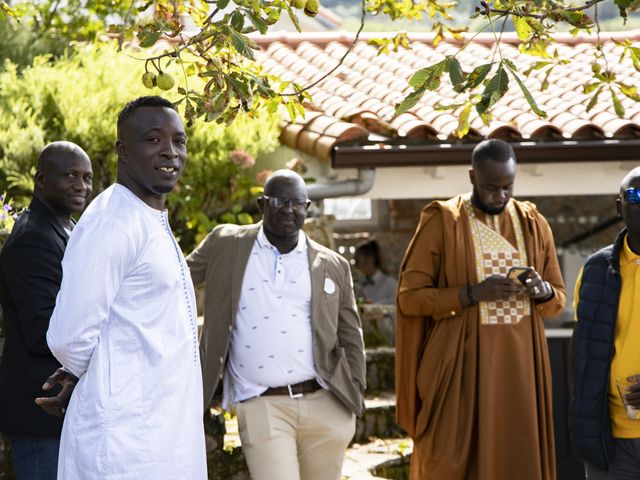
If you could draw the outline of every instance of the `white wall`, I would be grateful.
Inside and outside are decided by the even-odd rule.
[[[631,162],[594,162],[572,163],[534,164],[519,165],[515,185],[515,196],[571,195],[617,194],[620,182],[627,172],[639,164]],[[378,168],[374,185],[371,191],[363,196],[376,199],[431,198],[447,198],[470,189],[467,166],[452,166],[450,167],[412,167]],[[337,180],[356,177],[356,169],[333,170]]]

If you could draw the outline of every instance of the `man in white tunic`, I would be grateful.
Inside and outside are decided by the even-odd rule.
[[[193,288],[184,258],[168,224],[167,212],[164,208],[166,194],[172,190],[183,171],[186,159],[186,136],[181,119],[171,103],[160,97],[142,97],[125,105],[118,118],[118,170],[116,183],[100,194],[89,206],[75,228],[63,260],[63,279],[47,335],[49,347],[61,364],[79,379],[68,407],[62,433],[58,473],[58,480],[203,480],[207,478],[202,413],[202,385],[197,339],[196,313]]]

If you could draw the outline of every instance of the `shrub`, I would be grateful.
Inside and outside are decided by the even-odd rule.
[[[117,114],[126,102],[140,95],[158,94],[158,90],[146,90],[139,81],[145,65],[134,58],[136,51],[117,52],[115,45],[88,45],[72,49],[53,63],[47,56],[36,57],[31,65],[21,70],[7,59],[0,72],[0,191],[7,190],[18,206],[24,206],[30,195],[32,172],[40,150],[47,142],[63,139],[77,143],[85,149],[91,158],[94,171],[94,193],[98,193],[112,183],[115,177],[116,157],[114,148]],[[278,116],[265,113],[241,116],[230,126],[201,122],[188,129],[188,164],[176,192],[168,196],[172,227],[186,252],[219,221],[243,223],[253,220],[241,209],[247,200],[258,192],[251,162],[231,160],[231,152],[236,151],[254,158],[277,148]],[[179,65],[171,65],[170,74],[181,75]],[[177,98],[166,95],[171,101]]]

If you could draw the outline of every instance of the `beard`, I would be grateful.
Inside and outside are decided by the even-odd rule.
[[[477,193],[476,189],[474,186],[472,197],[472,204],[480,210],[485,213],[491,215],[498,215],[502,213],[506,207],[508,201],[500,207],[491,207],[482,201],[480,197]]]
[[[170,193],[173,189],[175,185],[171,186],[165,185],[153,185],[152,187],[152,191],[156,194],[164,195]]]

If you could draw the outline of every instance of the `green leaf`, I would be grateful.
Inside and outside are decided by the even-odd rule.
[[[503,58],[503,62],[511,71],[515,72],[519,71],[518,70],[516,66],[511,60],[507,58]]]
[[[549,88],[549,83],[550,85],[549,79],[551,72],[552,74],[553,68],[553,67],[547,70],[544,78],[542,82],[541,83],[541,90],[544,91]]]
[[[619,118],[623,118],[625,114],[625,110],[614,90],[614,89],[610,87],[609,89],[611,94],[612,102],[613,100],[614,109],[616,113]]]
[[[253,219],[251,215],[245,212],[244,212],[237,214],[237,219],[239,224],[241,225],[245,225],[254,224]]]
[[[161,36],[162,32],[146,27],[138,33],[138,38],[140,47],[147,48],[153,46],[158,40]]]
[[[597,104],[598,100],[598,98],[604,87],[604,85],[603,84],[599,84],[599,86],[590,100],[586,108],[586,113],[590,112],[593,107]]]
[[[285,105],[287,110],[291,121],[294,122],[298,116],[298,114],[295,108],[294,103],[295,102],[289,102]]]
[[[479,114],[483,114],[494,104],[501,98],[502,98],[508,89],[508,83],[509,81],[507,73],[501,65],[498,70],[486,86],[480,101],[476,104],[476,108]]]
[[[470,73],[467,79],[467,83],[465,89],[472,89],[476,87],[481,84],[490,72],[494,63],[491,63],[478,66]]]
[[[522,73],[526,76],[528,76],[535,70],[539,70],[547,66],[552,64],[552,62],[546,61],[538,61],[531,66],[526,70]]]
[[[456,110],[466,105],[467,101],[462,102],[458,103],[447,103],[445,104],[439,101],[434,105],[434,109],[440,111],[452,110]]]
[[[288,4],[287,3],[286,7],[288,15],[294,26],[299,33],[301,33],[301,29],[300,25],[299,20],[295,12],[290,8]]]
[[[521,80],[518,76],[515,71],[512,71],[512,74],[519,86],[528,103],[531,108],[537,115],[541,117],[546,118],[547,114],[546,112],[539,108],[535,100],[526,86]]]
[[[413,74],[409,81],[409,85],[417,89],[426,85],[426,88],[430,90],[436,90],[440,85],[441,77],[447,64],[447,60],[446,59],[438,63],[419,70]]]
[[[629,47],[628,49],[630,53],[633,63],[634,67],[636,71],[640,71],[640,48],[634,47]]]
[[[458,138],[461,138],[468,133],[469,129],[469,118],[470,114],[473,104],[469,101],[461,112],[458,120],[458,125],[456,129],[455,134]]]
[[[523,41],[527,41],[531,37],[533,30],[528,22],[527,17],[515,17],[514,21],[517,37]]]
[[[640,96],[638,93],[637,87],[628,85],[625,84],[620,82],[616,82],[616,83],[619,87],[621,92],[626,96],[631,99],[637,102],[640,102]]]
[[[247,37],[239,33],[232,28],[230,31],[232,43],[233,47],[242,55],[251,60],[255,59],[253,52],[249,46]]]
[[[267,25],[265,21],[260,17],[253,14],[253,12],[248,11],[246,12],[247,16],[254,26],[259,30],[261,34],[265,34],[267,31]]]
[[[584,28],[593,23],[592,22],[591,19],[583,13],[579,11],[571,11],[563,10],[562,14],[565,20],[571,25],[578,28]]]
[[[236,223],[236,215],[230,212],[225,212],[227,213],[222,214],[220,218],[220,220],[224,223]]]
[[[584,94],[588,94],[592,93],[595,89],[602,85],[602,82],[597,81],[599,82],[590,83],[583,85],[583,92]]]
[[[226,8],[230,2],[230,0],[218,0],[216,3],[217,8],[220,10],[222,10]]]
[[[396,110],[396,116],[407,111],[414,107],[422,97],[426,90],[426,86],[423,86],[408,95],[401,103],[397,105]]]
[[[634,0],[614,0],[615,5],[618,6],[619,12],[620,12],[620,16],[626,21],[627,15],[627,11],[632,4]]]
[[[465,80],[465,75],[461,68],[459,61],[453,56],[449,56],[447,59],[447,68],[452,85],[462,84]]]
[[[233,29],[237,31],[241,31],[244,25],[244,17],[240,11],[238,10],[237,10],[232,14],[230,22]]]

